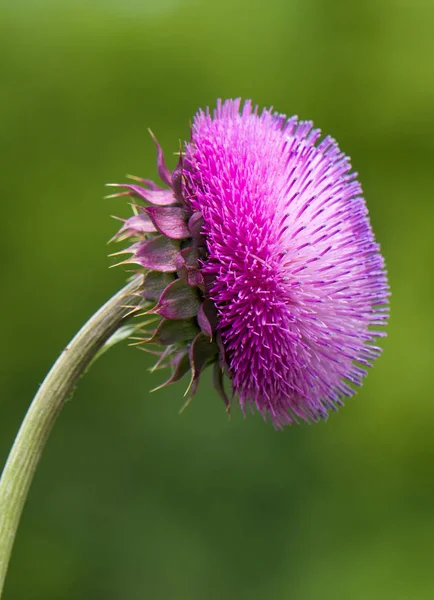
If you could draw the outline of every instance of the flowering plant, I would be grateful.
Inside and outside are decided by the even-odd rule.
[[[190,139],[181,149],[178,165],[172,173],[167,168],[162,151],[157,142],[158,172],[164,187],[142,178],[127,184],[112,184],[124,190],[113,195],[132,196],[134,215],[125,221],[114,239],[131,243],[122,252],[130,256],[120,264],[135,264],[137,275],[88,321],[57,360],[31,405],[13,447],[0,482],[0,595],[20,516],[42,449],[58,414],[82,374],[101,351],[134,331],[138,342],[157,355],[157,367],[172,367],[171,377],[162,385],[171,384],[190,372],[189,397],[195,393],[204,369],[212,365],[214,386],[228,408],[236,396],[243,412],[256,411],[279,428],[300,420],[313,421],[323,419],[361,384],[367,369],[380,352],[374,341],[384,334],[376,328],[387,324],[389,288],[383,258],[374,239],[360,185],[347,157],[330,136],[320,140],[320,131],[310,123],[252,106],[251,101],[229,100],[217,103],[215,111],[199,111],[194,118]],[[131,316],[146,315],[145,324],[123,326]],[[223,379],[228,379],[232,390],[229,398]]]
[[[388,287],[383,259],[373,236],[361,188],[347,158],[330,136],[318,143],[320,132],[312,124],[265,110],[260,115],[250,102],[228,101],[218,104],[213,113],[200,111],[193,121],[192,134],[173,173],[169,172],[158,144],[158,171],[166,190],[147,180],[121,186],[139,203],[134,205],[136,214],[126,221],[115,238],[134,240],[127,250],[132,256],[123,263],[135,263],[147,271],[141,296],[153,304],[148,312],[163,317],[154,332],[142,342],[164,345],[159,361],[174,368],[168,384],[178,380],[191,369],[191,392],[195,391],[203,368],[213,363],[215,387],[228,406],[221,375],[226,372],[244,413],[248,405],[270,419],[278,427],[300,419],[317,421],[355,392],[350,384],[361,385],[366,369],[381,351],[372,342],[383,333],[372,328],[386,324]]]

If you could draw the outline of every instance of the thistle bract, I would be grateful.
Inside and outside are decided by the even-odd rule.
[[[353,384],[360,385],[367,369],[380,352],[373,340],[383,334],[375,329],[386,324],[388,288],[383,259],[373,236],[362,191],[348,159],[331,137],[322,138],[313,124],[265,110],[260,113],[251,103],[229,100],[218,104],[214,111],[199,112],[194,118],[190,141],[186,143],[176,169],[170,174],[158,145],[158,172],[165,188],[146,180],[122,186],[128,194],[143,202],[135,206],[135,215],[125,222],[117,238],[133,238],[130,261],[147,270],[143,298],[152,304],[150,312],[162,318],[146,342],[164,345],[159,364],[172,365],[171,383],[191,371],[192,393],[196,388],[202,369],[214,363],[214,384],[228,405],[222,376],[225,371],[244,413],[249,406],[280,427],[300,419],[317,421],[354,393]]]

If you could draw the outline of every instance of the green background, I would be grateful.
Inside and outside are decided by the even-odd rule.
[[[118,228],[109,215],[128,215],[125,199],[103,200],[105,181],[123,181],[125,173],[156,177],[154,148],[146,129],[152,127],[169,156],[188,135],[190,120],[199,106],[214,105],[216,98],[240,96],[313,121],[326,133],[334,134],[360,174],[375,231],[386,257],[392,290],[391,321],[383,353],[359,394],[324,424],[304,425],[277,432],[257,416],[244,420],[237,410],[229,423],[220,400],[206,382],[188,409],[179,417],[185,383],[151,395],[147,390],[161,382],[163,374],[150,375],[147,355],[120,344],[94,366],[59,419],[40,465],[20,527],[4,596],[5,600],[273,599],[318,600],[427,600],[434,597],[434,404],[433,400],[434,264],[434,3],[427,0],[252,0],[248,1],[129,0],[38,2],[11,0],[0,5],[1,296],[0,395],[0,457],[3,462],[26,408],[54,359],[85,320],[124,283],[123,270],[109,270],[107,241]]]

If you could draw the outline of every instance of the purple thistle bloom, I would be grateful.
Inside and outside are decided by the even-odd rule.
[[[221,375],[224,368],[245,413],[247,406],[270,418],[277,427],[302,419],[317,421],[355,392],[350,384],[360,385],[366,371],[381,350],[372,343],[382,334],[373,328],[387,323],[388,284],[383,260],[373,236],[361,188],[347,158],[330,136],[320,141],[320,132],[309,123],[265,110],[261,112],[248,101],[242,107],[240,100],[219,102],[213,113],[200,111],[194,118],[191,139],[185,146],[185,155],[171,176],[159,149],[159,175],[172,190],[162,190],[146,181],[147,190],[138,186],[124,186],[130,192],[157,206],[146,208],[127,221],[120,234],[137,238],[131,261],[161,274],[174,273],[151,299],[156,303],[156,312],[178,326],[183,318],[196,328],[169,349],[170,361],[175,371],[183,361],[182,375],[191,368],[194,387],[204,366],[215,363],[215,383],[226,402]]]

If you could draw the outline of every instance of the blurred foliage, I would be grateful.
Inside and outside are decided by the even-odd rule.
[[[106,242],[117,229],[109,214],[126,215],[129,209],[123,200],[102,200],[104,181],[122,181],[126,172],[155,177],[154,147],[145,129],[150,125],[169,155],[188,134],[190,119],[199,106],[213,105],[217,97],[249,96],[261,105],[273,105],[280,111],[310,119],[338,140],[360,174],[375,230],[387,260],[393,293],[391,322],[384,352],[359,394],[325,424],[292,427],[279,434],[257,416],[243,420],[237,410],[229,423],[217,396],[207,383],[181,417],[183,385],[148,395],[163,375],[149,375],[147,356],[121,344],[97,362],[65,409],[51,437],[26,506],[6,586],[5,600],[231,599],[364,600],[368,598],[428,600],[434,596],[434,435],[434,407],[432,385],[434,314],[433,162],[434,158],[434,4],[426,0],[373,0],[355,2],[316,0],[220,0],[113,0],[54,2],[17,0],[0,4],[0,137],[2,192],[2,343],[0,347],[0,456],[4,459],[28,404],[55,357],[87,317],[124,283],[124,272],[109,269]]]

